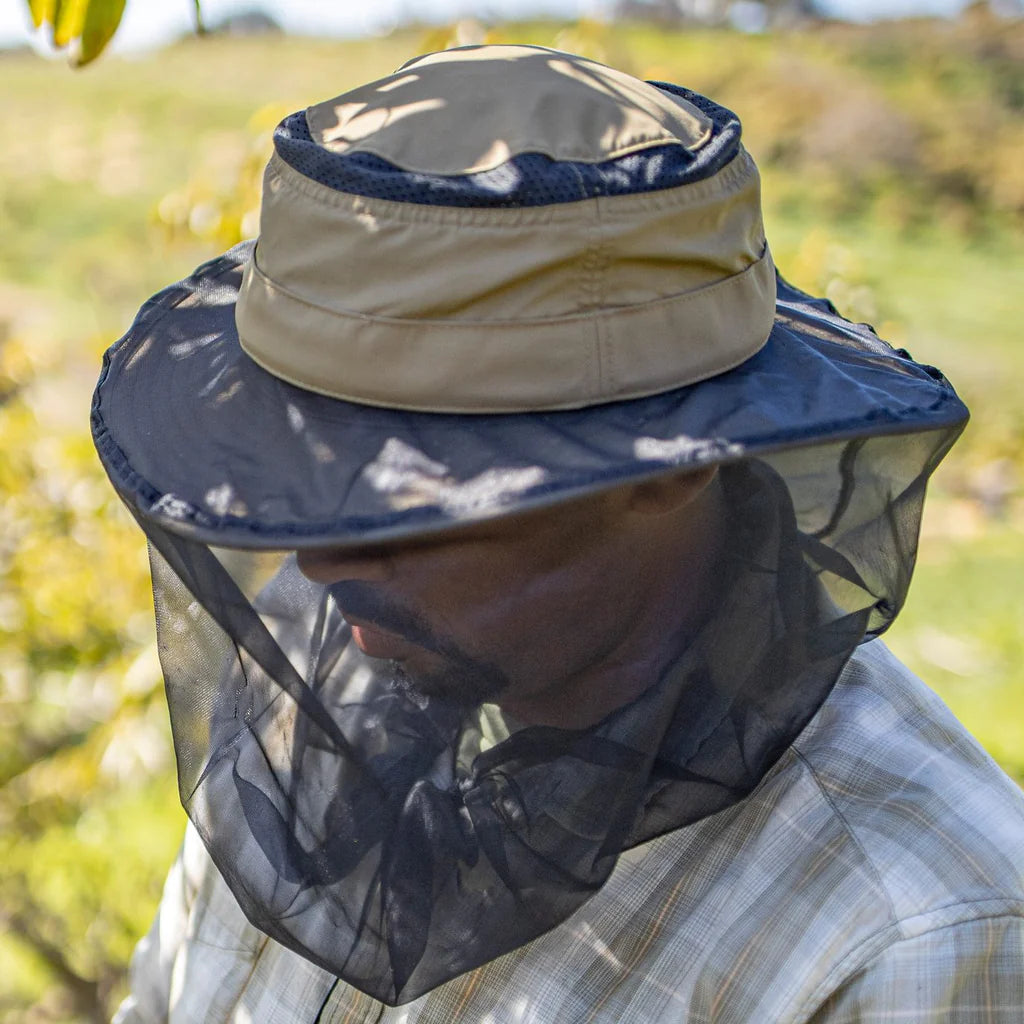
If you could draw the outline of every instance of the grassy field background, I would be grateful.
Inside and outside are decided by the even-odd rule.
[[[344,43],[279,38],[190,40],[140,60],[103,59],[83,73],[27,55],[0,57],[3,144],[0,148],[0,927],[0,1022],[103,1020],[123,993],[123,970],[134,942],[148,924],[184,823],[176,798],[141,537],[113,498],[92,453],[87,431],[88,406],[102,351],[125,329],[143,298],[257,228],[258,182],[273,125],[286,113],[387,72],[418,52],[485,34],[478,25],[455,30],[404,30],[380,39]],[[488,39],[542,43],[589,54],[644,77],[674,80],[707,93],[741,114],[747,144],[763,168],[768,232],[778,265],[795,283],[832,299],[846,316],[875,323],[885,338],[944,368],[973,409],[972,425],[934,481],[916,576],[907,606],[890,635],[891,646],[944,697],[1009,773],[1024,781],[1024,523],[1021,374],[1024,195],[1024,24],[994,19],[977,9],[956,23],[919,21],[874,28],[833,26],[782,35],[666,31],[597,23],[517,25],[489,31]]]

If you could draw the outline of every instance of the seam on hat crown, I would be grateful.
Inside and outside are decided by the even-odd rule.
[[[541,326],[585,322],[598,318],[627,317],[635,311],[695,301],[699,302],[713,295],[716,289],[727,289],[739,279],[756,271],[764,265],[774,267],[770,252],[765,243],[761,257],[736,274],[716,280],[698,289],[668,295],[636,304],[611,306],[571,313],[547,316],[476,320],[464,318],[429,318],[394,316],[365,313],[351,309],[321,305],[267,277],[258,262],[258,246],[254,255],[244,267],[244,276],[259,278],[265,286],[295,302],[317,311],[331,315],[385,325],[401,326],[405,324],[444,329],[446,333],[464,331],[479,333],[482,328],[498,328],[528,331]]]

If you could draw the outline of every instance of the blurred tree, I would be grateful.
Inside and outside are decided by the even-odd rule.
[[[762,31],[769,27],[790,27],[825,17],[818,0],[617,0],[612,8],[615,19],[646,21],[673,26],[691,25],[718,26],[730,25],[748,31]]]
[[[0,520],[0,852],[0,958],[6,975],[48,976],[48,1002],[38,1019],[109,1020],[133,939],[145,929],[150,908],[140,906],[140,896],[155,897],[161,868],[149,860],[162,861],[182,826],[169,781],[171,754],[165,727],[159,669],[153,648],[144,558],[130,520],[106,485],[77,417],[67,417],[68,383],[75,370],[58,348],[10,331],[0,346]]]

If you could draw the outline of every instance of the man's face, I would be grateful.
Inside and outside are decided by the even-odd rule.
[[[591,717],[584,707],[559,709],[566,699],[578,693],[584,705],[603,703],[591,685],[598,676],[608,679],[618,674],[617,692],[629,689],[628,677],[650,657],[650,644],[639,643],[638,633],[653,629],[652,600],[664,598],[665,559],[679,554],[679,544],[665,543],[679,531],[635,501],[636,488],[615,491],[548,509],[487,521],[426,538],[360,548],[303,550],[296,557],[305,576],[328,586],[352,628],[354,641],[369,656],[392,661],[398,681],[416,691],[466,705],[493,700],[527,720],[581,720]]]

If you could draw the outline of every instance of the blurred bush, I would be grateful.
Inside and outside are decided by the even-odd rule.
[[[40,1018],[104,1020],[135,935],[146,926],[155,892],[153,858],[162,859],[181,826],[168,782],[170,751],[154,649],[144,555],[134,528],[101,474],[80,418],[68,415],[75,407],[73,377],[55,342],[11,335],[0,346],[0,748],[0,917],[8,935],[0,940],[0,960],[20,965],[0,986],[0,1018],[17,993],[3,990],[12,982],[34,988],[29,979],[45,980]]]

